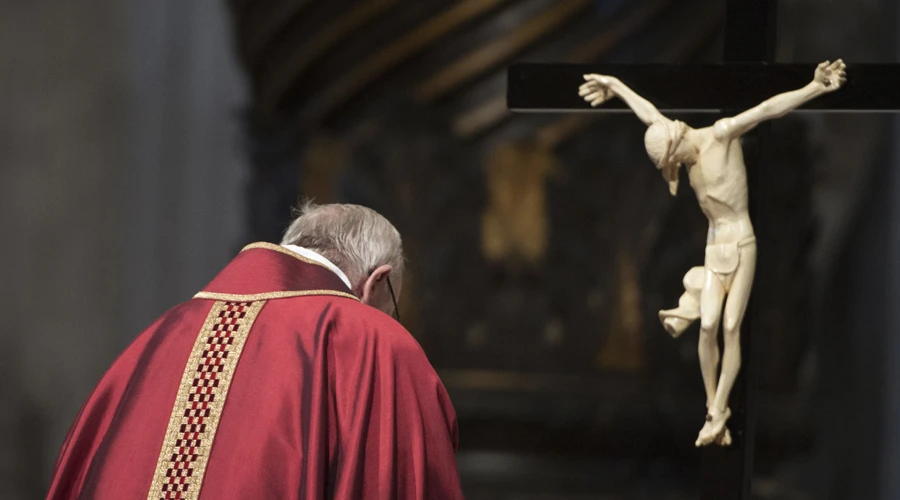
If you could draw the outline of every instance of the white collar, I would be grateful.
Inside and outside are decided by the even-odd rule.
[[[348,289],[353,290],[349,280],[343,271],[322,255],[312,250],[302,247],[294,245],[283,245],[281,246],[301,256],[320,263],[332,271],[347,285]]]

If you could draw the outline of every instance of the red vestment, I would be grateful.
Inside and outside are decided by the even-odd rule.
[[[196,297],[169,310],[141,334],[110,367],[84,405],[63,444],[47,499],[365,499],[462,499],[455,460],[458,439],[456,417],[449,396],[419,345],[403,327],[380,311],[360,303],[333,271],[273,244],[250,244]]]

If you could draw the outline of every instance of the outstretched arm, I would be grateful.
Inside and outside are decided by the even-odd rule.
[[[733,117],[721,119],[714,126],[714,135],[718,141],[728,141],[738,137],[751,130],[763,121],[780,117],[813,99],[826,93],[832,92],[840,88],[846,80],[845,64],[839,59],[833,63],[827,61],[820,64],[817,68],[812,82],[800,89],[776,95],[753,108]]]
[[[655,106],[632,90],[618,79],[610,76],[593,74],[584,75],[586,82],[580,86],[579,94],[594,107],[599,105],[615,96],[621,98],[635,113],[642,122],[648,125],[664,117]]]

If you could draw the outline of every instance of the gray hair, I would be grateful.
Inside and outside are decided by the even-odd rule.
[[[297,245],[320,253],[344,272],[354,286],[361,280],[366,278],[375,268],[387,264],[392,266],[394,274],[399,282],[405,266],[401,238],[399,233],[389,221],[373,210],[363,206],[348,204],[331,204],[317,205],[307,200],[295,212],[296,218],[287,229],[281,244]]]

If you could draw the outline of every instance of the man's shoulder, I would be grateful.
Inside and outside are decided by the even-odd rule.
[[[354,301],[341,301],[335,304],[336,329],[339,333],[351,335],[361,341],[370,340],[375,342],[379,349],[386,349],[396,352],[407,352],[414,355],[424,354],[421,347],[412,334],[401,324],[389,315],[373,307]]]

